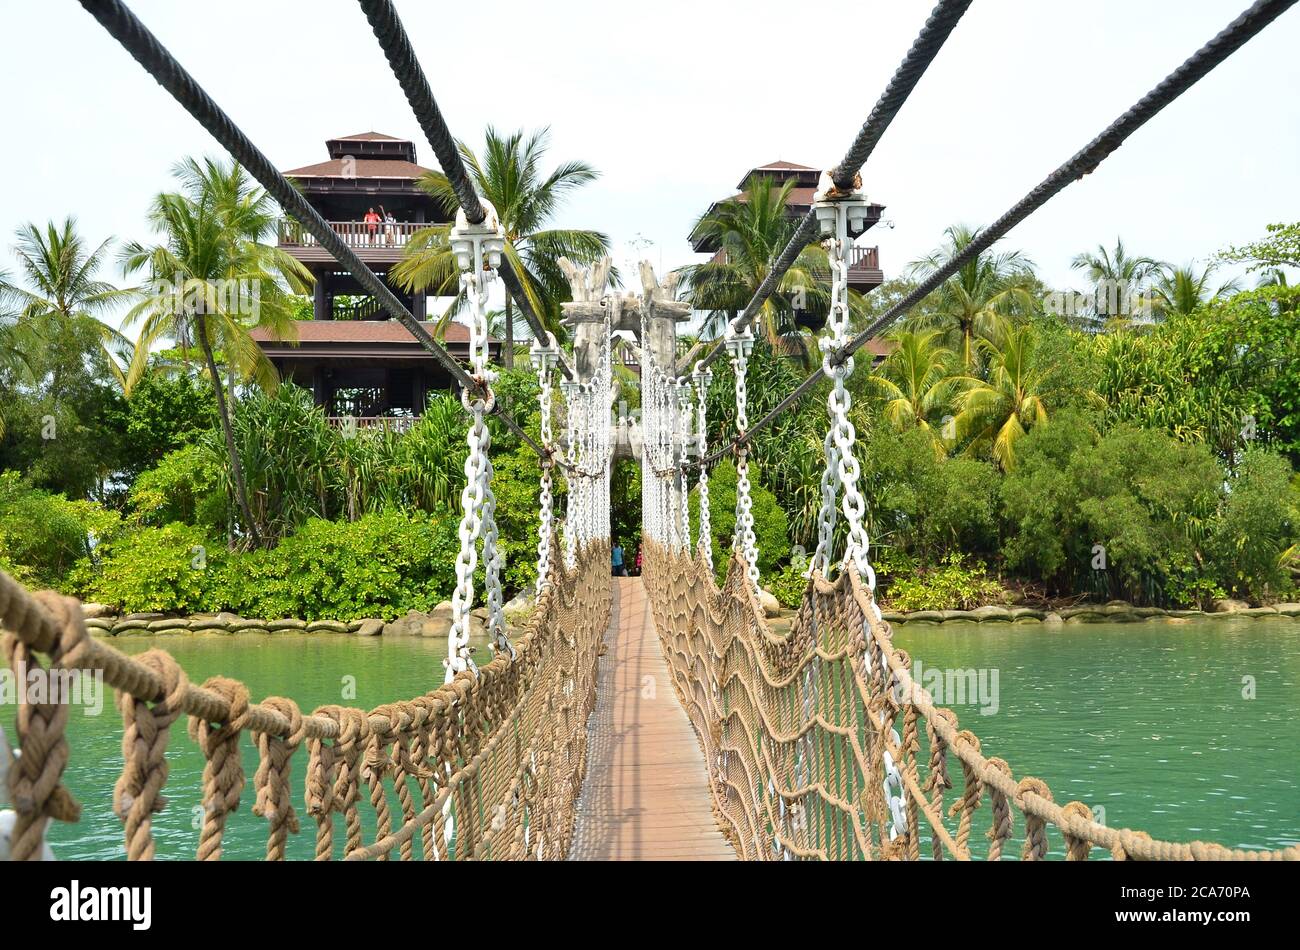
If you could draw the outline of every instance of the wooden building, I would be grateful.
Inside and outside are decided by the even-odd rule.
[[[737,185],[738,193],[714,203],[709,208],[710,213],[725,201],[746,201],[756,179],[766,178],[778,189],[791,179],[794,183],[787,200],[787,213],[793,218],[802,218],[811,207],[821,173],[819,169],[784,161],[776,161],[750,169]],[[850,287],[860,293],[866,293],[883,283],[884,279],[880,264],[878,247],[855,245],[850,259],[849,278]],[[725,253],[709,235],[703,233],[697,224],[689,238],[695,252],[714,254],[717,260]],[[884,206],[873,203],[869,207],[865,231],[880,221]]]
[[[423,413],[429,392],[456,390],[456,383],[444,367],[418,343],[406,327],[396,320],[326,320],[297,322],[298,341],[279,341],[260,328],[251,333],[276,367],[282,379],[313,391],[314,399],[334,425],[349,419],[361,426],[385,425],[402,431]],[[449,323],[442,344],[453,357],[469,363],[469,329],[460,323]],[[492,358],[499,358],[499,343],[490,344]],[[434,324],[426,322],[422,325],[432,333]]]
[[[389,425],[401,430],[424,411],[428,392],[456,389],[452,377],[400,322],[394,320],[323,247],[292,218],[280,221],[278,245],[306,266],[314,276],[313,320],[297,322],[297,341],[279,341],[260,329],[252,334],[285,380],[310,389],[330,420],[355,419],[362,425]],[[329,160],[283,172],[359,258],[380,276],[419,321],[427,316],[426,294],[405,292],[386,279],[391,268],[400,260],[410,236],[425,226],[450,220],[439,204],[416,184],[430,170],[417,164],[414,143],[374,131],[326,140]],[[468,329],[459,323],[449,324],[443,343],[452,355],[468,361]],[[366,222],[370,210],[396,221]]]

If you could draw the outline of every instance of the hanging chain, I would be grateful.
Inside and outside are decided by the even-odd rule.
[[[530,356],[537,373],[539,388],[540,441],[545,454],[540,463],[539,518],[537,574],[537,594],[551,585],[550,559],[553,536],[553,476],[554,460],[552,454],[554,450],[552,426],[552,371],[558,361],[559,347],[554,335],[549,332],[546,345],[536,340],[530,348]]]
[[[469,644],[470,613],[474,600],[474,575],[478,561],[477,541],[482,540],[490,629],[496,651],[515,656],[505,630],[500,579],[502,565],[495,519],[495,498],[491,486],[493,469],[489,456],[491,438],[485,417],[496,405],[491,386],[497,375],[488,367],[489,343],[487,324],[487,303],[504,247],[504,235],[493,208],[485,203],[490,213],[481,224],[471,225],[461,211],[450,234],[450,243],[461,269],[460,286],[470,306],[469,349],[472,374],[486,396],[472,395],[468,389],[461,390],[461,401],[473,419],[467,438],[469,451],[464,468],[466,482],[461,495],[462,517],[458,531],[460,546],[456,562],[457,581],[452,601],[453,622],[448,637],[446,679],[449,683],[461,670],[476,670]]]
[[[748,444],[742,441],[736,449],[737,484],[733,549],[739,551],[747,564],[747,575],[756,590],[759,585],[758,555],[755,535],[748,461]],[[748,362],[754,343],[753,332],[747,328],[740,332],[734,320],[728,327],[725,340],[735,379],[736,422],[737,436],[741,437],[748,430],[747,396],[746,379]]]
[[[874,594],[876,577],[868,559],[869,541],[864,523],[865,501],[859,487],[860,465],[855,454],[856,433],[849,416],[852,400],[846,384],[853,371],[854,361],[851,355],[838,365],[832,363],[830,355],[850,343],[850,316],[848,274],[850,253],[853,245],[848,233],[851,224],[861,224],[868,203],[859,191],[827,199],[827,190],[818,193],[814,203],[817,217],[823,233],[832,273],[831,298],[826,334],[823,340],[823,372],[832,380],[832,390],[828,397],[829,430],[825,441],[826,465],[822,481],[822,503],[818,518],[818,547],[813,559],[813,568],[829,574],[836,516],[834,495],[842,490],[841,510],[847,522],[846,546],[841,566],[856,568]]]
[[[706,368],[702,370],[697,369],[692,375],[697,397],[697,450],[701,461],[698,482],[699,525],[698,536],[704,557],[711,573],[714,569],[713,563],[708,468],[703,461],[707,452],[707,430],[706,409],[707,393],[713,377],[712,371]]]

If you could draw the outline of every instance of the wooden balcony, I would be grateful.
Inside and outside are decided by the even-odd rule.
[[[361,430],[380,429],[388,430],[400,434],[407,432],[419,421],[419,417],[415,416],[327,416],[327,421],[331,427],[344,430],[351,428],[357,431]]]
[[[395,263],[400,260],[406,243],[416,231],[429,226],[425,223],[413,222],[380,223],[372,225],[362,221],[328,221],[329,226],[365,263]],[[319,243],[314,235],[305,230],[300,223],[292,219],[282,219],[279,223],[278,244],[298,260],[307,263],[329,262],[334,259]]]
[[[882,284],[884,280],[883,272],[880,267],[878,247],[855,246],[850,250],[849,273],[849,286],[862,294]]]

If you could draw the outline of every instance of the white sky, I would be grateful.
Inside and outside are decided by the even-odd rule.
[[[625,267],[639,238],[653,243],[643,255],[667,268],[695,260],[685,237],[710,201],[729,195],[746,169],[779,158],[822,167],[839,159],[933,5],[929,0],[826,0],[813,4],[754,2],[545,2],[434,3],[403,0],[398,5],[453,132],[478,144],[487,122],[504,129],[552,126],[552,160],[583,158],[603,173],[561,211],[557,224],[605,230]],[[873,230],[889,276],[938,244],[946,224],[990,222],[1240,12],[1247,0],[976,0],[863,171],[866,190],[896,227]],[[1081,283],[1068,266],[1073,254],[1123,235],[1131,250],[1179,263],[1261,236],[1267,222],[1300,218],[1300,121],[1295,106],[1300,77],[1300,10],[1291,10],[1132,138],[1118,153],[1013,232],[1006,246],[1025,250],[1046,280],[1064,286]],[[214,141],[72,0],[32,4],[0,0],[0,115],[8,142],[0,151],[0,266],[11,266],[7,237],[21,222],[75,214],[89,239],[147,237],[143,214],[153,194],[169,185],[169,167],[183,155],[222,154]],[[134,0],[133,9],[281,169],[325,160],[325,138],[372,130],[414,139],[421,164],[436,164],[354,0],[224,0],[219,4]]]

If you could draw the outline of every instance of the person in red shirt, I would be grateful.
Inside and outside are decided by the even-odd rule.
[[[372,245],[377,242],[378,228],[381,221],[381,217],[372,206],[363,218],[367,232],[367,243]]]

